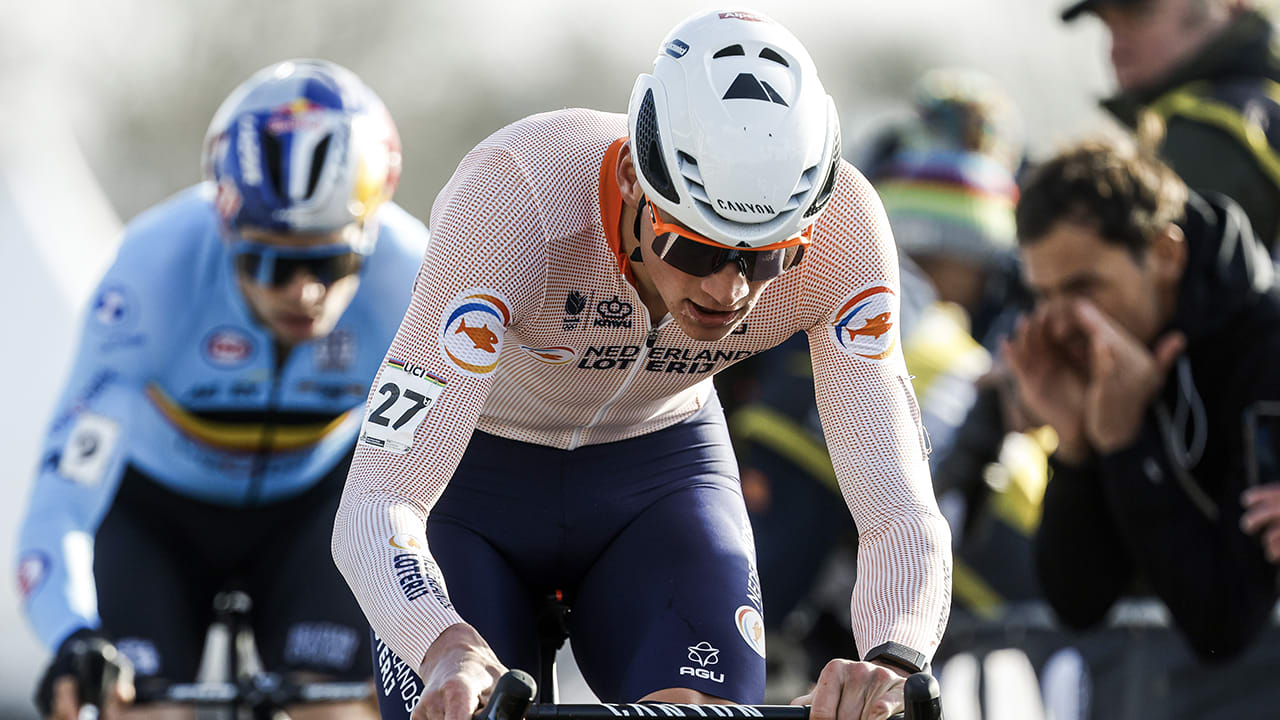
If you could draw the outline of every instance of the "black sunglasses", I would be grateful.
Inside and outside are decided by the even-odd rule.
[[[713,275],[730,262],[735,262],[743,276],[750,282],[770,280],[798,265],[804,253],[806,236],[789,246],[758,250],[728,248],[662,219],[654,205],[642,196],[640,212],[648,205],[654,236],[652,247],[654,253],[666,263],[685,273],[698,277]]]
[[[236,267],[239,272],[256,284],[263,287],[278,288],[288,285],[299,271],[304,271],[327,287],[341,279],[359,272],[363,263],[363,256],[352,250],[350,245],[345,243],[313,247],[290,248],[249,242],[239,242],[234,249]]]

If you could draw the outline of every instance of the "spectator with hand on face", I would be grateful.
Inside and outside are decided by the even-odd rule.
[[[1268,413],[1280,398],[1280,375],[1273,370],[1280,349],[1280,301],[1272,285],[1272,264],[1253,236],[1242,209],[1223,196],[1196,196],[1168,167],[1144,153],[1097,142],[1070,147],[1037,170],[1023,188],[1016,216],[1024,278],[1038,300],[1004,348],[1023,404],[1058,434],[1036,547],[1039,578],[1049,602],[1065,624],[1078,630],[1098,625],[1117,598],[1143,585],[1168,606],[1174,624],[1202,661],[1222,661],[1238,655],[1258,635],[1277,600],[1276,571],[1251,533],[1269,524],[1274,488],[1245,491],[1247,486],[1280,483]]]

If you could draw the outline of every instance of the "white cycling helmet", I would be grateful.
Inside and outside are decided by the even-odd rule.
[[[640,74],[633,89],[628,109],[628,129],[637,176],[649,201],[696,232],[734,248],[762,248],[795,237],[817,220],[834,187],[840,152],[839,125],[834,103],[823,88],[808,52],[788,30],[760,13],[738,10],[701,13],[681,22],[661,43],[652,74]]]

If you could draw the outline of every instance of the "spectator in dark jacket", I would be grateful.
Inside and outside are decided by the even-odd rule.
[[[1107,26],[1112,39],[1111,59],[1120,89],[1102,105],[1128,127],[1137,128],[1146,109],[1149,117],[1163,121],[1164,137],[1158,154],[1196,191],[1224,193],[1244,207],[1259,240],[1275,254],[1280,224],[1280,78],[1280,59],[1271,22],[1245,0],[1082,0],[1069,6],[1062,15],[1067,22],[1088,11],[1096,14]]]
[[[1016,215],[1025,280],[1037,298],[1035,310],[1023,320],[1004,349],[1026,408],[1054,427],[1059,437],[1036,543],[1038,574],[1047,598],[1065,623],[1080,630],[1098,624],[1114,601],[1140,584],[1168,605],[1175,625],[1202,660],[1224,660],[1240,653],[1260,631],[1277,600],[1276,570],[1265,558],[1260,541],[1242,531],[1242,494],[1248,486],[1280,482],[1276,440],[1264,415],[1280,401],[1280,298],[1271,287],[1272,266],[1239,207],[1224,197],[1197,197],[1163,163],[1137,151],[1089,142],[1065,151],[1037,170],[1023,189]]]

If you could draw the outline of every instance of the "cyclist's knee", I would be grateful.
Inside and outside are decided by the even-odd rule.
[[[652,692],[641,698],[639,702],[657,702],[677,704],[734,704],[733,701],[703,693],[699,691],[687,688],[668,688]]]

